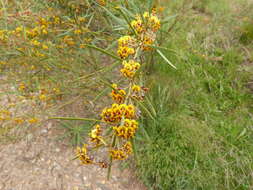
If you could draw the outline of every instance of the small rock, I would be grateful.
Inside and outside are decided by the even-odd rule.
[[[52,125],[52,123],[48,123],[47,126],[48,129],[51,129]]]
[[[26,138],[27,138],[27,142],[31,142],[32,141],[34,136],[32,135],[34,134],[29,133],[31,134],[28,134]]]
[[[48,130],[46,129],[44,129],[40,131],[42,132],[40,133],[44,134],[48,132]]]
[[[91,185],[91,183],[87,183],[83,185],[86,187],[90,187]]]

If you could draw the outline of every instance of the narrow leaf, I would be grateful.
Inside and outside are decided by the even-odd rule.
[[[115,55],[109,52],[104,50],[104,49],[99,48],[93,45],[85,44],[87,47],[92,48],[105,54],[117,60],[123,61],[122,60],[122,59]]]
[[[156,49],[156,50],[161,57],[172,67],[175,69],[177,69],[164,55],[160,50]]]
[[[74,120],[89,121],[96,121],[101,122],[101,120],[94,119],[88,118],[80,118],[66,117],[52,117],[48,119],[53,119],[68,120]]]

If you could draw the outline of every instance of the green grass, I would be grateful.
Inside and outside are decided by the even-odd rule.
[[[253,73],[253,65],[245,70],[243,64],[246,60],[252,62],[253,60],[244,52],[244,48],[252,51],[253,45],[240,43],[240,34],[234,27],[235,25],[243,28],[245,23],[241,18],[246,16],[242,9],[246,2],[242,1],[237,2],[241,12],[233,12],[227,1],[205,1],[203,12],[199,12],[191,8],[195,3],[189,6],[181,21],[177,23],[169,35],[170,40],[163,45],[176,51],[177,55],[169,52],[163,51],[170,60],[178,69],[174,70],[157,58],[149,83],[151,91],[149,96],[156,113],[155,119],[151,119],[149,115],[145,115],[142,124],[147,134],[140,136],[141,142],[139,154],[138,173],[149,189],[165,190],[170,189],[206,189],[252,189],[253,185],[253,127],[253,97],[246,85]],[[206,17],[211,21],[207,24],[203,24]],[[171,5],[175,12],[177,5],[172,3]],[[196,6],[200,6],[199,2],[196,2]]]

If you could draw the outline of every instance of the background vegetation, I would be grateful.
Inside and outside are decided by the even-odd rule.
[[[174,70],[162,64],[160,59],[156,58],[149,82],[151,92],[149,98],[155,110],[154,119],[143,118],[143,126],[148,134],[143,133],[143,137],[148,136],[144,144],[141,138],[139,147],[141,151],[139,155],[138,169],[140,177],[150,189],[248,189],[252,188],[253,150],[252,141],[253,133],[252,129],[253,121],[252,117],[253,107],[252,90],[247,87],[252,79],[253,70],[252,43],[252,16],[253,5],[246,1],[205,1],[181,1],[166,3],[167,11],[180,15],[177,22],[169,33],[168,40],[163,44],[173,52],[166,52],[166,56],[179,68]]]

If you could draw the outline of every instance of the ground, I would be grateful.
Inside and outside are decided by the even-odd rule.
[[[61,141],[57,140],[62,130],[59,130],[56,122],[52,121],[48,121],[36,126],[34,126],[29,129],[20,131],[26,132],[21,139],[13,141],[7,141],[3,144],[0,145],[0,189],[3,190],[81,190],[125,190],[129,189],[134,190],[140,190],[145,189],[143,185],[136,180],[134,174],[128,170],[119,169],[119,166],[114,166],[112,170],[112,175],[109,181],[106,179],[107,169],[103,169],[95,166],[85,166],[80,164],[79,160],[72,160],[75,155],[73,147],[69,146],[69,141],[65,140]],[[0,99],[0,103],[5,106],[18,100],[16,95],[2,95]],[[23,108],[15,110],[15,111],[18,116],[18,112],[32,111],[32,101],[23,103]],[[11,87],[10,85],[1,85],[1,92],[9,91]],[[11,130],[19,131],[20,130],[15,128]],[[2,76],[2,81],[5,79]]]

